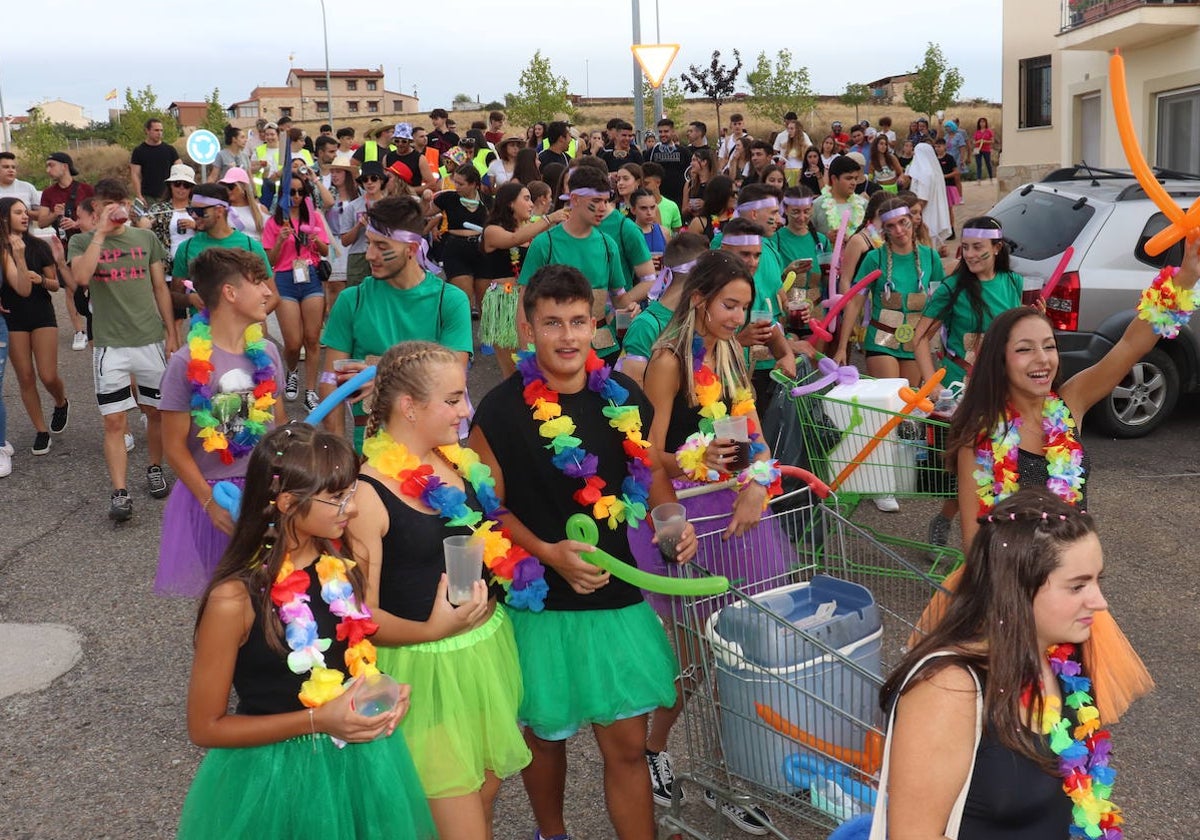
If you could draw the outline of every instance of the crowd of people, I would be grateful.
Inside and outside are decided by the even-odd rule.
[[[187,724],[193,741],[209,749],[184,806],[180,837],[291,836],[325,826],[321,836],[492,837],[492,807],[502,779],[522,773],[539,839],[564,840],[565,739],[590,726],[601,751],[607,812],[619,838],[654,837],[654,808],[676,794],[667,740],[695,673],[654,614],[670,608],[582,558],[594,547],[564,537],[566,518],[583,511],[598,521],[600,549],[654,573],[667,571],[648,513],[690,486],[730,482],[687,509],[723,517],[720,557],[756,556],[735,572],[748,592],[787,573],[790,558],[761,553],[751,544],[781,476],[758,421],[779,393],[772,370],[794,378],[821,353],[845,365],[860,346],[868,373],[922,383],[940,366],[967,388],[948,445],[958,490],[931,526],[931,541],[944,543],[957,513],[968,555],[959,598],[926,611],[927,638],[914,651],[884,697],[898,708],[894,812],[910,820],[922,791],[910,781],[937,735],[967,730],[970,711],[952,692],[982,684],[988,716],[1019,728],[994,740],[1024,759],[1017,785],[1058,771],[1039,752],[1036,718],[1059,692],[1043,679],[1034,715],[1013,701],[1048,668],[1038,647],[1082,645],[1106,723],[1153,684],[1098,595],[1098,541],[1080,507],[1089,466],[1074,435],[1077,422],[1181,316],[1200,270],[1200,245],[1190,244],[1182,268],[1156,279],[1152,318],[1136,320],[1105,360],[1059,387],[1053,332],[1043,314],[1025,306],[1001,225],[988,216],[952,222],[969,154],[989,170],[995,138],[981,118],[972,142],[952,119],[937,133],[919,119],[902,139],[885,116],[876,127],[835,123],[815,143],[793,113],[775,137],[752,139],[739,113],[711,144],[705,123],[661,120],[643,145],[620,117],[590,134],[557,120],[511,134],[500,111],[459,135],[448,113],[435,108],[427,126],[372,124],[361,141],[348,126],[309,138],[286,119],[225,132],[225,145],[204,181],[162,140],[161,124],[151,119],[125,179],[83,184],[69,154],[50,154],[44,192],[16,179],[15,158],[0,153],[0,256],[3,262],[0,380],[10,357],[41,455],[67,427],[70,405],[59,371],[53,293],[63,287],[76,351],[91,346],[113,521],[130,520],[128,411],[145,416],[147,494],[165,502],[156,593],[200,598]],[[484,543],[483,577],[458,604],[448,600],[442,541],[464,535]],[[878,270],[828,343],[809,329],[828,303],[831,270],[842,291]],[[382,671],[405,687],[389,712],[370,718],[354,707],[367,678]],[[760,806],[705,799],[746,833],[768,834],[772,818]],[[479,353],[495,354],[504,381],[472,400],[465,374]],[[1044,530],[1053,548],[1015,580],[1004,560]],[[1043,593],[1081,580],[1089,587],[1082,619],[1062,631],[1069,604]],[[921,702],[968,721],[935,734],[906,710]],[[353,378],[360,387],[314,427],[295,422]],[[726,415],[747,417],[749,454],[712,424]],[[707,549],[689,525],[667,561],[685,562]],[[1064,837],[1071,810],[1054,806],[1029,818]],[[308,787],[290,810],[258,808],[300,780]],[[981,785],[967,809],[984,826],[995,806]],[[948,807],[966,757],[936,779]],[[0,400],[0,476],[13,469]],[[979,599],[993,586],[1010,594],[1002,608]],[[390,803],[385,809],[354,808],[364,795]],[[941,830],[941,804],[919,818]],[[53,402],[47,424],[37,382]],[[929,669],[923,654],[951,651]]]

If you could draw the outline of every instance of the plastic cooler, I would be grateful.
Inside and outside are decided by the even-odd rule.
[[[788,782],[783,769],[786,759],[806,748],[767,725],[757,714],[755,703],[764,704],[804,732],[827,744],[861,751],[870,727],[880,725],[877,681],[881,676],[882,615],[871,592],[861,585],[818,574],[809,582],[786,586],[752,597],[766,612],[741,601],[710,616],[705,633],[716,659],[722,749],[728,769],[733,774],[779,792],[796,793],[796,786]],[[825,653],[812,639],[838,651],[836,656]],[[851,661],[875,679],[854,670]],[[809,749],[812,754],[826,757],[819,749]]]
[[[837,385],[822,397],[822,406],[832,425],[843,432],[841,439],[828,455],[830,478],[837,476],[861,451],[887,421],[905,406],[898,390],[909,385],[907,379],[862,379],[851,385]],[[916,474],[912,449],[902,442],[896,430],[892,430],[837,489],[841,492],[863,495],[906,494],[916,490]]]

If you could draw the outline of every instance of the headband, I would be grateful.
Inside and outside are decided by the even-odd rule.
[[[800,208],[807,207],[811,207],[814,203],[813,197],[785,197],[782,202],[784,207],[796,207]]]
[[[692,260],[673,267],[664,264],[656,280],[650,290],[648,296],[650,300],[658,300],[661,296],[670,286],[674,278],[674,272],[684,273],[688,273],[694,269],[696,262],[695,258]]]
[[[961,235],[963,239],[970,238],[997,240],[1003,239],[1003,231],[1000,229],[991,229],[967,228],[962,231]]]
[[[736,205],[736,212],[739,216],[745,212],[762,209],[777,210],[779,206],[777,200],[772,197],[765,198]]]
[[[366,231],[402,244],[418,244],[417,261],[419,265],[428,272],[440,275],[442,269],[436,264],[428,259],[428,242],[422,237],[417,234],[404,230],[396,230],[389,233],[378,229],[368,222]]]
[[[881,214],[880,218],[883,223],[898,218],[910,216],[910,209],[906,206],[902,207],[896,208]]]
[[[190,202],[192,206],[205,207],[224,207],[227,211],[227,220],[231,227],[239,231],[244,231],[245,225],[237,214],[230,212],[231,208],[230,203],[218,198],[199,195],[193,195]]]
[[[559,195],[560,200],[567,201],[574,197],[580,197],[589,198],[593,197],[606,198],[611,198],[611,193],[591,188],[578,188],[570,190],[567,194]]]
[[[750,246],[761,245],[762,239],[759,235],[751,234],[742,234],[744,235],[722,236],[722,245],[726,244],[734,246]]]

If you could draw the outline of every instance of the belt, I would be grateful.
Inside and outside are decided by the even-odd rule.
[[[948,346],[944,348],[945,355],[955,362],[959,366],[963,369],[965,373],[969,376],[973,373],[973,365],[953,351]]]
[[[869,325],[879,331],[888,334],[896,336],[896,340],[901,344],[907,344],[915,338],[915,330],[908,323],[903,323],[897,327],[891,327],[875,319],[870,319]],[[912,332],[907,338],[901,339],[900,334],[901,328],[906,333]]]

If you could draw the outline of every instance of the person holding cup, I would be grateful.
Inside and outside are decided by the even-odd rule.
[[[523,686],[511,620],[500,600],[509,588],[508,604],[540,608],[539,593],[545,595],[541,564],[512,545],[494,517],[495,483],[474,453],[458,446],[458,425],[467,415],[465,372],[457,353],[431,342],[407,341],[390,348],[379,360],[373,406],[368,419],[357,502],[359,511],[346,536],[366,575],[366,603],[399,621],[378,650],[378,667],[399,683],[412,685],[412,708],[400,727],[415,763],[441,838],[491,838],[492,807],[502,779],[522,770],[532,758],[516,720]],[[490,587],[483,580],[485,562],[493,582]],[[522,590],[514,578],[533,581]]]

